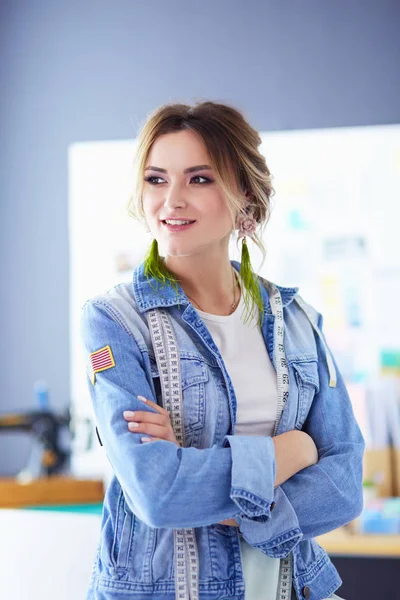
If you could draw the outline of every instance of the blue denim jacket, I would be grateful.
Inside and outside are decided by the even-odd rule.
[[[337,381],[335,387],[330,387],[326,341],[322,332],[322,315],[307,304],[316,328],[295,300],[298,289],[277,286],[282,298],[285,336],[284,346],[289,369],[289,396],[281,416],[277,434],[296,429],[307,431],[318,448],[319,463],[302,470],[275,489],[276,462],[272,438],[264,436],[234,436],[237,404],[233,386],[221,355],[208,330],[179,285],[179,296],[169,284],[155,293],[156,280],[146,280],[143,262],[133,271],[133,283],[122,283],[84,303],[81,316],[82,338],[88,355],[109,345],[116,365],[96,373],[94,383],[88,370],[87,379],[99,434],[114,473],[106,491],[103,509],[100,537],[87,599],[124,599],[129,591],[138,598],[174,600],[173,528],[195,528],[200,563],[199,586],[200,597],[208,600],[244,597],[245,588],[239,548],[239,528],[246,541],[270,557],[283,558],[293,553],[293,583],[298,599],[302,598],[306,587],[309,600],[327,599],[343,582],[326,553],[313,538],[353,521],[362,511],[362,464],[365,442],[355,418],[348,394],[334,358]],[[168,309],[180,351],[184,413],[185,448],[164,440],[141,443],[142,433],[131,433],[123,416],[123,410],[155,411],[136,398],[142,395],[162,405],[158,371],[145,312],[154,306]],[[274,345],[274,320],[267,290],[262,288],[265,315],[262,334],[272,363],[276,370]],[[217,523],[228,518],[236,518],[240,528]],[[233,267],[239,271],[239,262],[231,261]]]

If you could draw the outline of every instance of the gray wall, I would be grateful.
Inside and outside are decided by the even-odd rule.
[[[252,0],[164,1],[140,2],[122,0],[110,1],[1,0],[0,13],[0,130],[1,134],[0,187],[1,348],[0,355],[1,383],[0,412],[34,408],[33,382],[42,377],[49,382],[53,407],[63,409],[69,403],[68,284],[68,229],[67,148],[74,141],[132,138],[148,111],[165,102],[210,99],[231,102],[243,111],[258,130],[270,130],[400,123],[398,59],[400,55],[399,1],[333,0],[256,1]],[[14,475],[25,463],[31,443],[27,435],[2,432],[0,439],[0,475]]]

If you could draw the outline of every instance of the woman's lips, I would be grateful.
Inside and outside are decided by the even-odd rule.
[[[193,226],[196,222],[196,220],[192,223],[181,225],[172,225],[163,221],[162,220],[162,225],[166,228],[171,232],[178,232],[186,230]]]

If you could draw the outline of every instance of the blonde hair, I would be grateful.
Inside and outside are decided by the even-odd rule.
[[[259,150],[261,139],[258,133],[246,120],[241,112],[229,105],[211,101],[199,101],[192,105],[174,103],[162,105],[148,116],[138,135],[134,166],[136,183],[134,192],[129,201],[128,214],[140,222],[145,223],[145,216],[142,202],[144,182],[144,171],[147,159],[153,144],[161,135],[190,129],[201,137],[207,149],[216,183],[222,191],[232,218],[232,228],[235,229],[235,222],[238,215],[245,217],[248,211],[253,211],[253,215],[258,225],[256,232],[250,237],[261,251],[263,257],[261,267],[266,257],[266,251],[262,241],[262,232],[269,220],[271,209],[270,200],[274,192],[271,181],[271,175],[264,157]]]

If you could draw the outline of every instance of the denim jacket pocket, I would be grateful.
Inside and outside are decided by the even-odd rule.
[[[129,565],[129,560],[134,534],[135,516],[126,504],[122,490],[121,491],[117,508],[113,543],[111,551],[111,558],[114,565],[117,569],[127,569]]]
[[[185,446],[191,445],[194,441],[196,432],[200,433],[205,425],[206,409],[206,383],[209,378],[208,369],[206,364],[201,358],[194,355],[190,356],[186,355],[180,357],[181,378],[183,402],[183,415],[185,435]],[[161,406],[163,405],[161,394],[161,385],[158,368],[155,360],[151,360],[151,371],[157,396],[157,403]]]
[[[292,362],[292,365],[298,391],[298,398],[297,411],[295,423],[295,428],[301,430],[302,427],[307,417],[315,395],[319,390],[318,362],[313,360],[311,361],[300,361]]]

